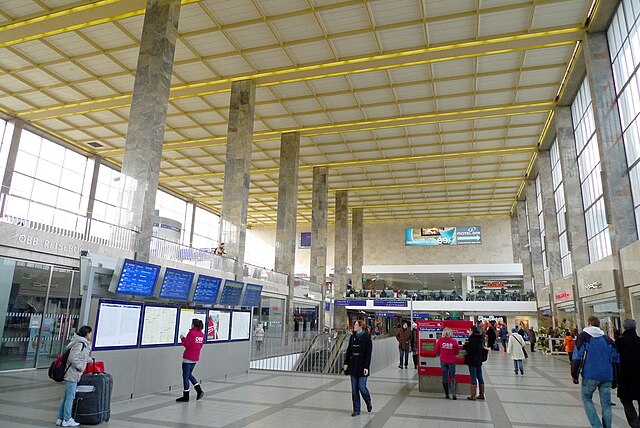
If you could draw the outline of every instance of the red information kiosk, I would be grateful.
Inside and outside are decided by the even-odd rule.
[[[462,348],[468,336],[473,322],[462,320],[418,320],[417,323],[419,350],[419,366],[418,370],[419,378],[419,390],[422,392],[441,392],[442,388],[440,361],[436,353],[436,345],[437,341],[442,335],[443,329],[446,327],[452,328],[454,337]],[[464,370],[464,351],[461,349],[456,362],[459,366],[456,371],[456,383],[470,383],[470,377],[467,370]]]

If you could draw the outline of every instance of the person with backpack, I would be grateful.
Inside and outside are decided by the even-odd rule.
[[[574,384],[578,384],[580,374],[582,374],[581,396],[587,417],[592,427],[597,428],[608,428],[612,427],[611,389],[617,388],[617,368],[620,360],[615,344],[600,328],[600,322],[598,318],[591,315],[588,319],[588,325],[577,338],[574,352],[572,357],[571,372]],[[593,401],[593,394],[598,389],[602,408],[602,420],[600,420]]]
[[[69,427],[76,427],[81,425],[72,418],[72,408],[76,393],[78,383],[90,359],[91,345],[93,334],[91,327],[86,325],[81,327],[71,340],[65,349],[65,353],[68,352],[68,356],[66,360],[63,379],[65,386],[63,395],[60,404],[56,426]]]
[[[197,393],[196,400],[201,399],[204,394],[199,381],[192,374],[195,367],[200,358],[200,352],[204,342],[204,335],[202,331],[204,327],[203,321],[195,317],[192,321],[192,325],[186,337],[182,334],[180,337],[182,345],[185,349],[183,355],[182,366],[183,388],[183,396],[176,399],[176,402],[189,402],[190,381]]]

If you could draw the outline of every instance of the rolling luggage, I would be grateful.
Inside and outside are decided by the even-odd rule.
[[[83,375],[78,385],[75,399],[73,405],[72,415],[74,420],[84,425],[96,425],[110,420],[110,406],[113,383],[112,375],[105,373],[93,373]]]

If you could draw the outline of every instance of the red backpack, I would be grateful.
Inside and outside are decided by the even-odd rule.
[[[57,382],[62,382],[66,373],[71,366],[68,362],[68,358],[71,350],[71,348],[69,348],[54,361],[51,364],[49,368],[48,373],[49,378]],[[85,346],[83,342],[82,347],[82,351]]]

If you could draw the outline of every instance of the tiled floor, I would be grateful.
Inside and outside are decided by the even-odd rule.
[[[342,426],[353,427],[461,428],[524,427],[564,428],[589,426],[578,393],[578,387],[572,384],[566,357],[552,357],[534,353],[525,364],[525,377],[513,374],[511,362],[502,351],[491,354],[485,366],[486,402],[469,402],[464,399],[465,387],[458,401],[446,400],[439,395],[418,392],[416,371],[399,369],[394,365],[372,375],[368,384],[373,397],[374,411],[351,418],[350,382],[347,377],[269,372],[253,372],[221,382],[203,384],[207,393],[201,401],[184,404],[176,403],[174,394],[161,393],[112,404],[112,419],[106,426],[125,428],[173,427],[178,428],[217,427],[286,427],[301,426],[305,428]],[[45,371],[0,374],[0,427],[21,428],[54,426],[61,387],[47,379]],[[614,427],[627,427],[620,403],[614,409]]]

